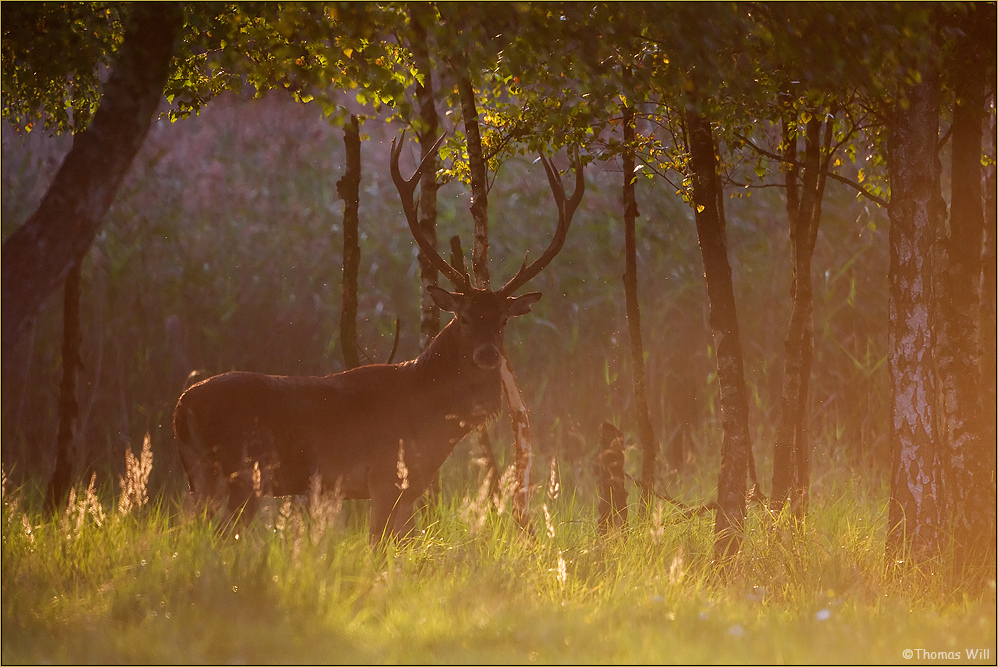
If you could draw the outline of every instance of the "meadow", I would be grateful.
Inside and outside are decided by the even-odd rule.
[[[811,512],[803,523],[752,505],[743,551],[723,573],[710,559],[713,540],[711,515],[688,515],[666,502],[630,506],[627,526],[604,537],[596,533],[592,481],[552,466],[550,478],[533,493],[534,538],[526,535],[514,524],[503,498],[493,508],[479,499],[473,482],[460,491],[451,486],[422,512],[419,535],[379,553],[367,545],[366,501],[339,501],[326,495],[313,498],[311,514],[297,500],[278,501],[241,533],[223,535],[201,519],[187,515],[178,497],[143,500],[142,473],[137,459],[115,486],[79,486],[65,508],[52,518],[36,508],[41,495],[28,487],[3,489],[2,656],[3,663],[567,663],[771,663],[884,664],[939,663],[994,664],[996,638],[995,585],[970,593],[953,588],[944,564],[920,569],[884,562],[886,490],[880,480],[839,474],[815,482]],[[923,651],[907,661],[904,650]]]

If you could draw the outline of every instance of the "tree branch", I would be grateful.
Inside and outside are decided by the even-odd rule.
[[[827,177],[837,181],[854,189],[859,193],[877,204],[886,208],[889,207],[889,202],[864,188],[856,182],[826,169],[822,169],[819,173]],[[754,150],[760,154],[773,160],[799,167],[804,166],[799,161],[788,159],[766,150],[758,146],[747,138],[739,134],[734,134],[737,138],[743,141]]]

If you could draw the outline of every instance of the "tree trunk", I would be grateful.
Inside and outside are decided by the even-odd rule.
[[[471,211],[474,221],[474,244],[472,256],[472,266],[475,282],[479,289],[490,289],[490,275],[488,263],[488,212],[487,195],[488,187],[486,167],[483,155],[474,92],[470,79],[463,71],[458,81],[469,159],[472,195]],[[513,517],[521,527],[531,535],[528,506],[529,501],[532,442],[528,412],[508,359],[504,352],[501,368],[502,384],[510,414],[514,436],[514,466]]]
[[[985,108],[985,66],[969,41],[964,39],[949,69],[956,98],[952,124],[952,178],[949,234],[940,241],[937,306],[939,318],[938,337],[940,460],[940,479],[945,498],[944,516],[948,530],[952,531],[961,560],[975,553],[993,559],[995,540],[995,488],[991,481],[987,450],[993,452],[993,440],[986,444],[983,437],[979,351],[980,294],[984,216],[981,181],[982,126]]]
[[[174,46],[183,22],[183,11],[177,3],[139,3],[132,6],[127,20],[125,36],[96,112],[88,128],[75,135],[73,145],[35,213],[3,243],[2,250],[2,346],[5,360],[38,314],[47,298],[64,282],[72,267],[80,263],[91,243],[134,157],[141,147],[161,100]]]
[[[771,509],[778,512],[789,499],[794,516],[802,517],[806,513],[810,473],[810,446],[807,427],[807,409],[813,347],[813,294],[811,278],[811,264],[820,216],[825,177],[821,172],[827,166],[833,123],[829,118],[825,124],[824,147],[825,157],[822,161],[820,138],[822,121],[813,116],[806,125],[803,181],[798,184],[800,168],[797,164],[797,137],[784,120],[784,139],[786,146],[786,196],[792,259],[791,301],[792,309],[785,345],[786,352],[781,414],[774,451]]]
[[[938,168],[937,152],[940,86],[937,72],[923,70],[920,82],[908,88],[906,104],[898,104],[889,130],[888,149],[891,192],[890,206],[889,333],[888,360],[892,394],[891,427],[892,475],[887,546],[889,558],[901,560],[909,550],[916,556],[937,554],[940,546],[941,510],[937,462],[936,383],[934,358],[935,336],[933,297],[933,245],[941,213],[936,195]]]
[[[983,438],[984,442],[996,442],[996,380],[998,380],[998,363],[996,363],[996,341],[998,330],[996,326],[996,272],[996,256],[998,256],[998,223],[998,206],[995,201],[998,190],[995,165],[990,165],[986,179],[984,247],[982,252],[981,297],[982,306],[979,345],[981,351],[982,389]],[[987,469],[994,480],[996,468],[996,450],[989,448]],[[992,124],[991,145],[998,145],[998,126]]]
[[[649,416],[646,389],[644,355],[637,290],[636,241],[635,225],[638,214],[635,196],[635,156],[633,147],[635,140],[634,108],[625,104],[622,108],[625,149],[623,155],[623,181],[622,194],[624,214],[625,244],[625,271],[623,277],[626,311],[631,353],[633,380],[635,418],[642,450],[642,496],[649,500],[654,489],[657,452],[657,445]]]
[[[472,254],[472,267],[476,286],[481,289],[488,289],[490,285],[490,273],[488,263],[488,208],[487,197],[488,187],[486,167],[482,151],[477,109],[471,80],[465,75],[458,78],[458,86],[461,102],[469,160],[472,196],[471,211],[474,222],[474,234]]]
[[[601,429],[601,450],[597,458],[598,524],[598,532],[603,535],[627,523],[627,493],[625,483],[623,434],[609,422],[603,422]]]
[[[484,468],[490,502],[496,505],[498,501],[500,491],[499,484],[501,476],[489,434],[487,424],[483,424],[477,430],[477,454],[474,459]],[[450,240],[451,251],[450,262],[453,267],[463,274],[467,273],[459,236],[455,235]]]
[[[514,479],[512,499],[512,511],[514,520],[524,531],[533,537],[533,530],[530,522],[529,507],[530,477],[532,462],[532,438],[527,407],[509,361],[504,352],[500,369],[502,384],[509,411],[514,438]]]
[[[81,264],[76,264],[70,271],[65,280],[64,294],[62,359],[62,376],[59,401],[59,421],[56,452],[56,466],[47,486],[46,503],[48,510],[54,513],[64,500],[73,482],[74,468],[79,465],[77,442],[77,422],[78,410],[77,395],[78,373],[81,366],[80,346],[82,339],[80,327]]]
[[[340,322],[340,341],[344,362],[348,369],[359,366],[357,327],[358,289],[358,275],[360,259],[359,234],[359,192],[361,173],[359,123],[356,115],[351,115],[351,124],[344,129],[344,137],[346,152],[346,167],[344,175],[337,183],[337,193],[344,202],[343,225],[343,256],[342,307]]]
[[[433,99],[432,64],[429,55],[428,41],[425,23],[433,18],[425,5],[412,6],[412,22],[414,38],[411,47],[416,68],[423,76],[423,84],[416,83],[416,95],[419,106],[421,126],[417,134],[421,150],[421,160],[426,159],[437,139],[438,118]],[[428,286],[438,284],[438,271],[420,250],[418,258],[420,268],[421,302],[420,349],[424,349],[440,330],[440,310],[429,295]],[[418,226],[430,243],[436,245],[437,190],[438,186],[436,180],[437,158],[432,156],[420,178],[418,209]]]
[[[725,231],[718,207],[718,183],[716,169],[716,151],[709,122],[693,108],[686,111],[686,126],[691,157],[690,163],[698,238],[705,271],[710,313],[709,319],[714,341],[720,389],[720,403],[723,425],[723,442],[718,488],[718,508],[715,523],[714,560],[722,562],[737,552],[741,544],[746,506],[746,486],[751,444],[748,422],[748,404],[731,271],[727,256]]]

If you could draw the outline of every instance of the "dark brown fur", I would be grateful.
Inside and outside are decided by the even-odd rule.
[[[401,535],[411,531],[413,502],[420,496],[461,437],[498,413],[501,406],[500,364],[504,328],[508,317],[527,313],[540,294],[504,298],[488,290],[470,290],[468,294],[451,293],[435,287],[430,292],[441,308],[457,314],[417,359],[399,364],[364,366],[327,377],[287,377],[235,371],[212,377],[189,388],[179,399],[173,420],[180,453],[197,504],[217,509],[226,495],[230,515],[243,508],[243,520],[252,518],[260,495],[280,496],[307,493],[311,476],[317,472],[328,489],[337,486],[346,499],[371,498],[370,536],[375,543],[388,534]]]

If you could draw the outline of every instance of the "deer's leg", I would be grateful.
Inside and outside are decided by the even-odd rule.
[[[389,536],[389,526],[393,518],[393,512],[397,498],[397,494],[389,493],[378,493],[372,492],[369,533],[369,539],[372,547],[376,547],[383,543]]]
[[[415,525],[415,517],[414,506],[417,496],[411,496],[399,494],[396,489],[395,493],[372,495],[371,503],[370,536],[371,545],[375,546],[389,539],[397,540],[406,538],[412,535]]]
[[[227,485],[223,475],[212,466],[206,462],[188,474],[190,493],[184,509],[195,517],[203,515],[210,520],[219,511],[226,496]]]
[[[206,512],[210,515],[217,507],[219,484],[215,468],[209,461],[205,453],[205,445],[200,435],[197,419],[193,412],[188,410],[185,414],[184,427],[177,432],[177,443],[181,461],[188,479],[190,491],[190,508],[194,514]]]
[[[205,513],[208,508],[209,492],[207,474],[203,466],[197,464],[189,463],[188,458],[183,456],[183,450],[181,450],[183,461],[189,484],[190,492],[188,498],[189,503],[185,503],[193,515]]]
[[[413,537],[415,526],[415,518],[414,505],[419,496],[409,496],[405,495],[399,498],[394,515],[392,534],[396,538],[406,539]]]
[[[235,474],[230,479],[228,485],[228,508],[230,521],[238,516],[239,522],[244,525],[250,523],[258,508],[258,499],[251,479],[246,479],[244,474]]]

